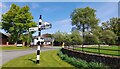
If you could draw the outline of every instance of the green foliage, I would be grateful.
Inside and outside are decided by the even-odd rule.
[[[0,30],[2,27],[2,22],[0,22]]]
[[[106,67],[101,63],[94,62],[90,62],[88,65],[88,68],[95,69],[101,69],[99,68],[103,69],[106,69]]]
[[[24,41],[22,42],[27,42],[27,45],[29,45],[32,39],[32,33],[30,32],[27,34],[21,34],[20,36],[20,40]]]
[[[80,24],[86,24],[86,25],[90,25],[90,26],[96,25],[98,23],[98,19],[96,19],[96,15],[95,12],[97,11],[89,7],[86,7],[86,8],[77,8],[72,12],[72,14],[71,13],[72,25],[80,26]],[[79,23],[81,23],[79,24]]]
[[[36,26],[36,24],[33,20],[33,17],[29,11],[29,7],[27,6],[25,6],[21,8],[15,4],[12,4],[9,10],[9,11],[4,14],[2,14],[2,29],[3,29],[7,32],[11,34],[11,37],[9,38],[13,39],[11,40],[15,42],[19,40],[21,34],[26,33],[30,27],[32,27]]]
[[[64,54],[60,51],[57,53],[59,57],[63,60],[76,67],[82,69],[107,69],[107,68],[104,64],[95,62],[86,62],[85,60],[77,59],[73,57],[69,57],[68,55]]]
[[[101,40],[101,41],[106,43],[107,44],[114,44],[115,43],[116,35],[114,34],[115,33],[109,30],[104,30],[100,33],[102,33]]]
[[[53,37],[56,39],[54,40],[58,42],[62,43],[60,42],[65,42],[65,45],[80,44],[82,43],[82,38],[79,33],[79,31],[74,31],[70,34],[66,34],[68,33],[58,31],[58,33],[57,31],[54,35],[53,33]]]
[[[99,39],[98,36],[95,35],[91,33],[90,35],[90,33],[86,33],[85,36],[84,42],[87,44],[95,44],[99,43]]]
[[[77,29],[78,30],[82,31],[83,40],[84,42],[84,33],[86,30],[89,31],[93,28],[98,25],[99,19],[97,19],[95,12],[97,11],[92,8],[88,7],[85,8],[77,8],[73,11],[71,15],[72,25],[75,25]]]
[[[45,35],[46,37],[53,38],[53,35],[52,34],[46,33]]]
[[[120,31],[119,33],[120,29],[120,26],[119,28],[120,24],[120,18],[114,17],[112,18],[108,21],[102,23],[102,28],[105,30],[110,30],[115,33],[118,38],[116,39],[119,43],[120,39]]]
[[[70,45],[72,44],[71,34],[69,34],[65,33],[64,36],[65,34],[64,42]]]
[[[53,33],[53,37],[55,38],[55,41],[59,42],[63,42],[65,37],[64,38],[63,32],[58,31],[58,33],[57,31],[54,35]]]
[[[79,31],[73,31],[71,35],[72,42],[74,42],[74,44],[81,44],[83,40],[82,41],[82,37],[80,35]]]

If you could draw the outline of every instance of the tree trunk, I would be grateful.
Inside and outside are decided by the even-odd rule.
[[[82,51],[83,51],[84,41],[84,35],[85,29],[85,25],[83,23],[82,27],[83,26],[82,30],[83,34],[82,33],[83,37],[82,47]]]
[[[17,42],[15,42],[14,45],[17,46]]]
[[[25,42],[23,42],[23,46],[25,46]]]

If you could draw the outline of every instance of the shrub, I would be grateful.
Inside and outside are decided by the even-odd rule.
[[[86,62],[85,60],[77,59],[74,57],[68,57],[68,55],[67,54],[63,54],[60,50],[57,54],[60,58],[66,62],[67,62],[72,65],[78,68],[83,69],[107,69],[108,67],[101,63],[93,62]]]
[[[94,62],[90,62],[88,65],[88,68],[95,69],[106,69],[105,65],[104,65],[101,63]]]

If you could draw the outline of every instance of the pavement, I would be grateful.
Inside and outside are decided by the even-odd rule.
[[[36,53],[37,48],[35,47],[32,48],[28,50],[4,50],[0,52],[0,57],[3,57],[1,59],[3,60],[0,60],[0,66],[13,59],[21,56],[33,53]],[[55,50],[62,48],[60,47],[54,47],[48,46],[46,47],[41,47],[41,51]]]

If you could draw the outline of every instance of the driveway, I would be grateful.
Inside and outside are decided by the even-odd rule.
[[[0,66],[5,63],[15,58],[25,55],[32,53],[36,53],[36,48],[32,48],[28,50],[5,50],[1,52],[0,53],[0,57],[2,57],[2,60],[0,60]],[[54,50],[60,49],[60,47],[43,47],[42,46],[41,51]],[[2,63],[1,64],[1,62],[2,62]]]

